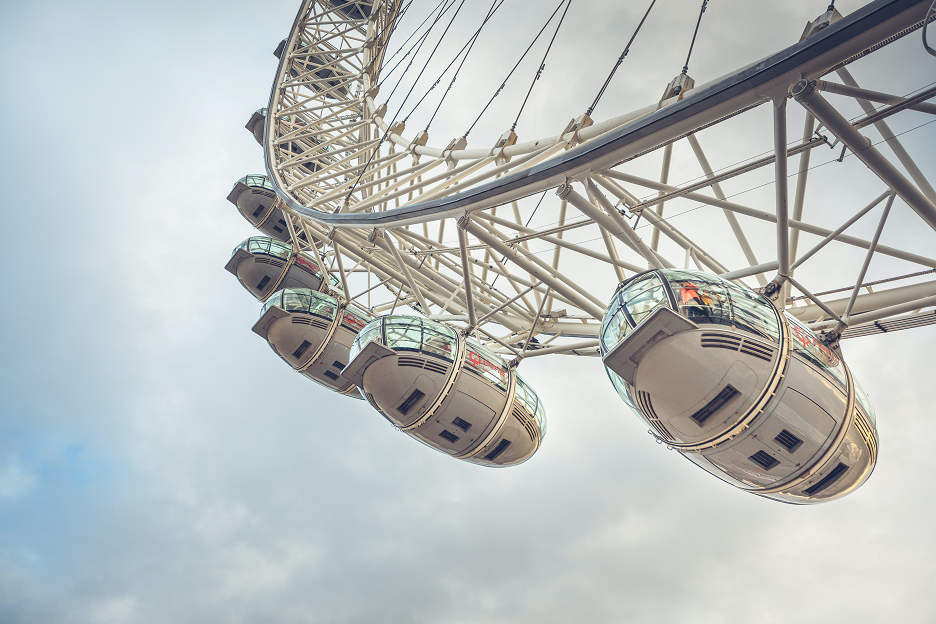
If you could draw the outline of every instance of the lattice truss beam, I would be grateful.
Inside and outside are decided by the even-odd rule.
[[[906,96],[860,88],[847,67],[921,27],[928,2],[876,2],[864,8],[868,19],[827,17],[840,31],[852,29],[819,52],[810,53],[810,40],[835,34],[832,27],[800,43],[801,60],[782,66],[755,86],[707,105],[705,95],[752,71],[679,92],[669,89],[658,103],[596,123],[580,114],[559,134],[522,142],[510,131],[486,146],[469,149],[463,137],[434,148],[426,131],[407,137],[405,125],[380,100],[379,78],[401,6],[400,0],[365,2],[305,0],[284,48],[267,115],[264,145],[268,173],[279,194],[295,245],[317,256],[325,269],[341,274],[342,295],[382,314],[412,306],[430,317],[463,325],[501,352],[528,357],[552,353],[595,355],[602,312],[616,283],[649,268],[690,268],[718,274],[761,289],[814,327],[848,337],[930,323],[936,301],[936,257],[879,241],[886,224],[915,220],[925,231],[926,249],[935,249],[936,191],[887,123],[894,116],[916,115],[923,124],[936,112],[936,87],[928,86]],[[866,205],[845,207],[832,228],[821,208],[809,202],[812,177],[828,196],[829,173],[847,157],[862,162],[879,189]],[[720,128],[764,126],[774,149],[716,169],[702,145],[716,141]],[[701,176],[684,184],[669,184],[674,151],[695,161]],[[841,258],[840,270],[831,272],[852,286],[820,294],[830,258]],[[806,109],[802,136],[791,141],[787,136],[788,106]],[[742,204],[729,196],[722,184],[745,190],[759,186],[774,192]],[[870,264],[883,262],[890,274],[871,284],[865,279]],[[862,224],[876,222],[872,236],[856,236],[854,225],[873,212]],[[647,177],[644,162],[662,158],[659,177]],[[847,118],[841,111],[856,102],[862,113]],[[814,173],[816,150],[827,167]],[[889,284],[910,273],[900,285]]]

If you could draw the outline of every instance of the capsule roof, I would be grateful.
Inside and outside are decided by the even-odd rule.
[[[368,342],[377,342],[391,349],[419,351],[428,355],[454,361],[454,354],[457,343],[457,334],[453,329],[443,324],[420,317],[397,315],[389,315],[375,319],[362,328],[351,349],[349,359],[352,360]]]
[[[269,308],[276,306],[290,313],[307,314],[332,319],[338,304],[338,299],[327,294],[304,288],[286,288],[273,294],[261,308],[260,317],[264,315]],[[345,309],[353,314],[341,321],[358,331],[374,318],[371,313],[352,303],[347,303]]]
[[[337,299],[329,295],[308,289],[299,289],[287,288],[274,293],[261,308],[260,317],[264,315],[268,309],[275,306],[291,313],[309,314],[331,320],[338,303]]]
[[[775,342],[779,342],[779,324],[776,308],[765,298],[747,288],[714,275],[694,271],[665,269],[641,273],[622,283],[617,289],[602,321],[600,346],[603,354],[611,349],[652,311],[660,306],[665,306],[696,322],[729,325]]]
[[[260,253],[275,256],[282,259],[288,259],[293,250],[290,245],[269,237],[251,237],[238,244],[232,251],[232,257],[238,250],[242,249],[250,253]]]
[[[244,184],[251,187],[262,188],[275,192],[275,188],[266,176],[262,174],[248,174],[237,181],[234,186],[238,184]]]
[[[266,254],[284,260],[288,260],[293,252],[291,245],[270,237],[261,236],[259,237],[251,237],[243,241],[232,250],[232,258],[240,249],[252,254]],[[321,271],[317,264],[306,256],[300,253],[297,262],[316,275],[320,275]],[[338,288],[341,283],[339,278],[333,273],[328,273],[329,282],[332,287]]]

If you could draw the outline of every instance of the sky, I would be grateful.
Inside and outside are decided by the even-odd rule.
[[[267,99],[276,64],[271,52],[291,27],[298,2],[66,2],[6,3],[0,29],[0,116],[5,200],[0,208],[10,264],[0,310],[0,623],[410,622],[440,624],[554,622],[932,622],[936,617],[936,535],[932,532],[935,422],[930,394],[936,327],[845,341],[844,356],[876,405],[882,450],[874,475],[859,491],[840,501],[812,507],[787,506],[734,490],[655,442],[620,403],[596,358],[546,357],[524,361],[523,372],[545,403],[550,429],[542,447],[525,465],[496,471],[452,460],[395,431],[365,403],[331,394],[290,371],[250,329],[260,307],[223,268],[233,247],[253,232],[225,197],[238,177],[263,170],[260,148],[242,125]],[[521,139],[556,133],[589,104],[644,8],[635,4],[576,0],[546,71],[518,126]],[[689,71],[701,83],[794,43],[825,2],[710,2]],[[681,67],[699,5],[694,1],[662,0],[595,114],[600,119],[653,102]],[[554,5],[510,0],[431,136],[459,135]],[[936,82],[936,59],[924,55],[916,33],[852,70],[867,87],[902,94]],[[817,223],[840,223],[842,214],[880,193],[880,183],[847,161],[807,205]],[[936,180],[936,124],[917,128],[927,116],[909,112],[891,123],[930,180]],[[770,142],[739,122],[738,130],[701,138],[721,167],[770,148]],[[900,204],[882,242],[926,253],[935,238]],[[495,138],[511,123],[518,100],[505,90],[506,105],[473,130],[471,147]],[[814,278],[845,286],[854,273],[831,265]],[[682,150],[672,181],[698,176]],[[840,0],[836,6],[847,15],[862,2]],[[489,3],[467,0],[475,19]],[[436,4],[419,0],[411,10],[414,16]],[[791,108],[791,138],[803,121]]]

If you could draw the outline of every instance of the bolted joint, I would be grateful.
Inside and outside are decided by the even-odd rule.
[[[520,364],[524,357],[523,355],[519,355],[507,363],[508,370],[515,370]]]
[[[326,237],[329,241],[333,241],[337,232],[337,228],[333,227],[331,227],[326,231],[325,235]]]
[[[824,345],[834,350],[838,349],[841,337],[841,333],[836,330],[828,330],[819,333],[819,339]]]
[[[776,300],[780,292],[782,283],[777,281],[778,280],[773,280],[764,286],[762,290],[762,294],[769,299]]]
[[[805,79],[801,79],[794,84],[790,89],[790,93],[796,102],[802,102],[808,98],[814,93],[816,84],[815,81],[809,81]]]
[[[457,227],[462,230],[467,230],[467,229],[471,222],[470,216],[467,213],[457,220]]]
[[[370,232],[367,237],[367,242],[374,243],[378,237],[383,237],[381,232],[380,232],[379,228],[373,228]]]
[[[570,183],[566,182],[558,186],[556,190],[556,194],[560,199],[564,200],[568,198],[573,191],[573,187]]]

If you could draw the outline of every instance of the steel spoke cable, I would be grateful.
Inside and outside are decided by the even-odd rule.
[[[421,35],[412,45],[406,53],[382,78],[377,86],[382,86],[389,76],[408,58],[411,53],[415,52],[403,72],[394,88],[394,91],[412,64],[419,51],[435,26],[441,18],[454,4],[456,0],[442,0],[438,8],[444,6],[443,10],[438,14],[430,25],[426,32]],[[430,15],[435,12],[435,9]]]
[[[714,201],[723,201],[775,184],[775,181],[769,181],[726,196],[724,200],[719,200],[715,198],[710,198]],[[674,214],[666,217],[662,217],[658,220],[668,222],[675,218],[695,211],[711,205],[700,201],[698,205],[679,213]],[[833,163],[839,163],[839,159],[832,159],[825,162],[809,167],[806,171],[811,171]],[[900,136],[916,130],[936,122],[936,120],[932,120],[895,135]],[[578,242],[579,244],[601,240],[601,237]],[[647,223],[634,229],[640,229],[648,227],[653,227],[653,223]],[[887,141],[882,139],[882,140],[872,144],[868,147],[876,146]],[[788,174],[788,179],[798,175],[798,172]],[[845,156],[850,157],[855,154],[850,153]],[[656,197],[655,194],[649,197]]]
[[[436,44],[400,105],[397,113],[388,125],[387,129],[376,146],[372,149],[371,154],[345,198],[345,203],[348,203],[352,194],[367,170],[370,164],[389,134],[403,106],[414,90],[419,81],[445,37],[454,21],[466,1],[462,0],[458,8],[452,17]],[[434,23],[435,24],[450,7],[454,5],[455,0],[452,1],[445,10],[439,14]]]
[[[661,217],[657,220],[667,223],[679,217],[696,211],[710,205],[709,203],[698,202],[697,205],[684,211],[670,215],[666,217]],[[724,201],[774,184],[774,181],[769,181],[726,196]],[[551,252],[554,250],[550,248],[539,251],[535,251],[516,249],[517,253],[525,257]],[[925,126],[936,123],[936,120],[932,120],[895,135],[900,136],[919,129]],[[586,243],[595,242],[603,239],[603,236],[578,241],[566,241],[571,244],[582,245]],[[806,171],[811,171],[830,164],[839,162],[837,158],[812,166]],[[643,225],[638,226],[634,229],[642,229],[648,227],[654,227],[653,223],[646,223]],[[509,239],[504,241],[506,244],[511,245],[521,241]],[[607,231],[611,235],[623,233],[620,231]],[[586,222],[579,225],[580,226],[591,225],[595,222]],[[882,140],[871,145],[875,146],[887,141]],[[792,173],[787,177],[794,177],[798,173]],[[541,202],[547,191],[544,192],[539,201]],[[712,198],[713,201],[722,201],[715,198]],[[853,156],[850,152],[846,157]],[[532,217],[527,222],[527,228]],[[520,237],[530,236],[525,234]]]
[[[572,0],[568,0],[566,7],[561,17],[544,55],[541,64],[532,81],[514,122],[511,127],[511,131],[515,130],[520,117],[535,84],[540,78],[545,68],[545,62],[556,38],[566,15],[571,4]]]
[[[410,0],[397,14],[394,18],[390,28],[390,34],[384,39],[389,43],[414,0]],[[403,48],[435,11],[435,8],[424,20],[420,25],[404,42],[396,52],[388,58],[381,59],[381,64],[377,75],[381,75],[385,64],[394,58]]]
[[[689,62],[694,46],[698,32],[702,17],[706,9],[709,0],[703,0],[695,29],[688,52],[686,61],[681,73],[683,75],[687,75]]]
[[[429,35],[436,22],[433,22],[428,30],[419,37],[410,47],[406,52],[389,70],[385,71],[381,70],[381,79],[376,86],[382,87],[387,80],[391,77],[393,73],[403,62],[407,60],[417,47],[421,45]],[[398,84],[406,73],[405,69],[403,73],[397,80]],[[412,59],[406,67],[407,70],[412,63]],[[443,3],[449,1],[443,0]],[[389,60],[384,63],[385,66]]]
[[[654,5],[657,0],[653,0],[621,54],[614,65],[605,82],[601,88],[591,106],[587,109],[586,114],[590,116],[596,107],[600,99],[609,85],[616,71],[628,54],[631,46]]]
[[[546,191],[544,191],[537,203],[534,209],[526,223],[524,227],[528,227],[540,205],[545,197],[549,189]],[[501,258],[500,264],[503,265],[507,259],[506,255]],[[494,284],[499,276],[498,274],[491,283],[491,288],[493,288]]]
[[[383,68],[399,54],[404,50],[407,44],[420,30],[433,15],[438,10],[445,5],[448,0],[440,0],[439,4],[430,12],[423,21],[390,57],[386,59],[382,62],[381,71],[379,75],[383,78],[378,85],[382,85],[384,81],[411,52],[421,39],[428,35],[428,31],[422,35],[407,51],[403,58],[388,71],[384,73]],[[395,30],[398,24],[394,24],[394,30]],[[388,37],[387,41],[391,40]]]
[[[492,9],[490,9],[484,21],[474,35],[469,43],[467,51],[463,57],[450,82],[426,126],[425,131],[428,132],[429,128],[434,120],[448,94],[452,88],[458,75],[469,55],[483,28],[487,22],[500,7],[505,0],[500,0],[499,3],[495,0],[496,7],[492,3]]]
[[[455,63],[466,49],[470,54],[470,50],[484,26],[489,20],[500,5],[497,4],[498,0],[495,1],[481,25],[472,36],[459,51],[448,65],[440,74],[438,78],[429,88],[419,101],[415,104],[413,108],[403,120],[405,124],[418,107],[428,96],[433,89],[437,86],[448,71]],[[450,89],[455,80],[455,76],[457,76],[458,71],[457,69],[449,87]],[[467,58],[467,53],[462,60],[462,65]],[[503,4],[504,0],[500,0],[500,4]],[[461,69],[461,65],[459,65],[459,70]],[[428,124],[426,130],[428,132]]]
[[[507,82],[519,66],[525,57],[549,24],[558,12],[565,0],[560,0],[559,4],[533,40],[494,94],[468,129],[463,136],[466,138],[478,122],[494,100],[501,92],[505,87]]]
[[[764,157],[773,154],[776,150],[770,149],[735,162],[713,170],[713,174],[717,177],[718,174],[744,164]],[[678,184],[672,185],[678,188],[710,177],[704,174],[685,180]],[[905,99],[912,98],[914,94],[919,93],[933,86],[936,82],[933,82],[916,89],[902,96]],[[787,142],[786,148],[798,147],[803,144],[801,138],[795,138]],[[657,193],[650,193],[642,197],[635,196],[642,201],[649,201],[658,197]],[[860,113],[847,120],[852,123],[865,117],[865,113]],[[882,110],[891,105],[883,104],[878,104],[874,110],[878,111]],[[816,129],[817,133],[821,131],[822,127]]]

